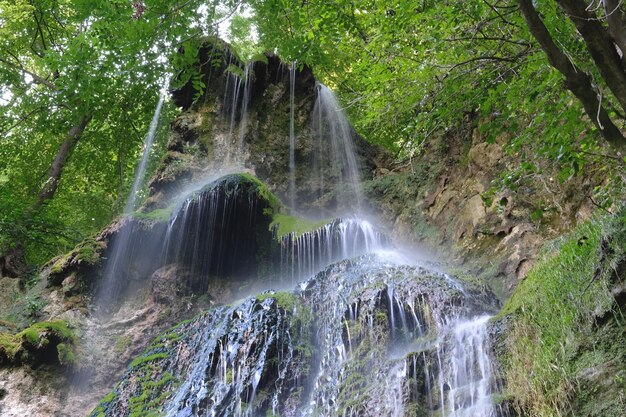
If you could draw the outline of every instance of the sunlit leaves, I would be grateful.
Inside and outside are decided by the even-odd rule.
[[[44,234],[31,235],[25,222],[27,217],[37,218],[39,222],[54,224],[59,235],[57,247],[72,245],[77,233],[61,233],[63,228],[77,232],[79,236],[95,231],[114,214],[128,189],[143,139],[162,85],[172,72],[170,57],[177,55],[180,44],[205,34],[193,24],[200,20],[198,8],[208,2],[196,0],[145,0],[142,14],[132,17],[136,10],[129,0],[0,0],[0,84],[5,106],[0,107],[0,175],[8,179],[0,188],[0,241],[22,240],[29,245],[30,255],[40,261],[53,252],[44,241],[55,240],[53,232],[46,238]],[[91,115],[91,121],[65,167],[57,194],[39,213],[30,213],[29,209],[45,179],[51,162],[68,131],[84,115]],[[190,55],[180,67],[189,66],[198,57]],[[206,14],[204,20],[211,20],[216,16]]]

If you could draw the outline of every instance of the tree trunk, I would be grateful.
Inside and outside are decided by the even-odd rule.
[[[31,208],[31,212],[38,210],[43,204],[53,197],[57,189],[65,163],[72,150],[74,149],[92,116],[83,116],[77,124],[72,127],[66,136],[53,161],[50,168],[47,180],[43,185],[35,203]]]
[[[588,4],[587,0],[557,0],[557,2],[572,21],[581,35],[585,42],[588,50],[608,87],[613,93],[620,104],[623,111],[626,111],[626,74],[623,67],[621,58],[617,51],[616,46],[608,32],[605,29],[595,12],[587,10]]]
[[[605,12],[606,20],[607,20],[609,33],[616,45],[620,49],[622,61],[623,63],[626,58],[626,28],[624,22],[624,13],[621,4],[623,0],[603,0],[603,4]]]
[[[0,278],[4,277],[15,278],[24,278],[29,269],[26,260],[23,244],[17,244],[14,248],[10,249],[6,254],[0,256]]]
[[[551,65],[565,76],[567,88],[580,100],[587,114],[599,130],[604,139],[617,149],[623,152],[626,148],[626,140],[620,131],[612,122],[593,88],[591,77],[573,64],[563,52],[555,43],[550,34],[534,7],[531,0],[516,0],[526,21],[530,31],[545,52]]]

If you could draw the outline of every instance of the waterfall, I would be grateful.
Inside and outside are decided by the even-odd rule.
[[[477,314],[489,307],[489,296],[480,287],[450,282],[450,277],[416,266],[399,265],[384,255],[364,255],[330,265],[288,293],[268,292],[228,306],[216,308],[158,338],[136,363],[149,363],[145,367],[134,366],[113,393],[113,399],[101,405],[103,416],[125,415],[126,404],[145,406],[135,398],[162,398],[159,414],[175,417],[221,416],[258,417],[269,415],[287,417],[327,417],[428,415],[446,417],[496,417],[491,396],[494,387],[486,326],[489,316]],[[155,382],[137,390],[135,381],[143,378]]]
[[[314,106],[313,115],[314,130],[318,136],[318,146],[317,154],[319,159],[323,160],[325,154],[331,160],[336,171],[334,181],[338,184],[341,191],[337,198],[339,208],[346,209],[350,207],[353,200],[356,209],[360,211],[364,199],[361,184],[360,173],[352,138],[354,134],[349,122],[334,93],[327,86],[317,83],[317,98]],[[320,185],[325,182],[324,177],[327,173],[320,171]],[[315,162],[315,165],[323,166],[322,162]],[[325,143],[330,141],[330,147]]]
[[[251,78],[253,74],[253,62],[249,62],[245,64],[243,80],[243,95],[241,107],[241,118],[239,128],[239,137],[237,149],[237,155],[236,162],[242,164],[244,160],[243,152],[244,148],[245,137],[247,133],[247,127],[248,109],[250,100],[251,86],[252,85]]]
[[[275,301],[269,299],[262,301],[255,299],[249,299],[235,309],[231,308],[221,308],[210,314],[194,326],[198,333],[192,344],[197,360],[191,363],[190,376],[175,392],[173,399],[165,409],[165,415],[169,417],[181,417],[199,415],[257,416],[255,403],[258,398],[260,387],[266,388],[267,383],[274,383],[274,392],[271,400],[264,397],[265,404],[277,402],[288,393],[287,379],[284,371],[293,366],[292,372],[297,372],[298,358],[293,353],[294,345],[289,342],[288,312],[278,307]],[[261,381],[262,373],[268,367],[273,367],[279,378],[275,381]],[[282,364],[268,364],[270,358],[268,354],[272,350],[281,352]],[[185,358],[174,358],[174,360],[185,360]]]
[[[322,355],[310,404],[302,416],[324,415],[333,416],[403,416],[408,407],[419,407],[430,414],[444,410],[443,416],[455,417],[468,416],[487,417],[494,416],[489,389],[492,379],[485,328],[488,316],[450,326],[447,322],[453,317],[463,317],[481,308],[469,299],[443,275],[424,270],[395,266],[383,257],[360,258],[358,263],[343,267],[332,266],[307,284],[313,286],[305,291],[317,313]],[[433,407],[438,402],[431,397],[438,395],[435,385],[441,395],[446,397],[443,406]],[[353,386],[351,380],[356,374],[364,378],[358,387]],[[413,391],[413,404],[404,398]],[[420,376],[425,375],[419,387],[415,386]],[[433,381],[433,376],[438,376],[439,381]]]
[[[491,361],[488,355],[488,345],[487,322],[491,316],[485,315],[468,320],[463,320],[454,325],[451,329],[447,343],[443,343],[440,348],[448,351],[439,353],[447,358],[440,375],[440,391],[444,393],[444,387],[449,388],[442,405],[442,409],[446,411],[445,416],[452,417],[492,417],[496,416],[491,395],[492,384],[494,383]]]
[[[366,253],[370,253],[390,247],[389,242],[385,236],[377,230],[368,221],[348,218],[336,220],[317,229],[297,236],[293,233],[281,237],[281,269],[283,276],[290,277],[292,282],[311,276],[332,262],[342,259],[348,259]]]
[[[255,277],[257,264],[256,254],[261,250],[261,246],[271,244],[271,234],[269,230],[270,219],[263,214],[270,207],[259,196],[257,184],[237,174],[232,174],[220,178],[188,196],[172,214],[162,241],[162,249],[160,259],[163,265],[176,264],[183,266],[188,273],[187,288],[195,294],[206,294],[209,278],[224,277],[244,279]]]
[[[474,281],[466,282],[401,258],[392,241],[368,221],[355,217],[340,218],[304,234],[289,233],[277,240],[270,230],[270,213],[276,213],[278,204],[264,194],[256,180],[240,175],[227,175],[182,198],[169,219],[152,225],[151,234],[143,234],[134,223],[122,228],[114,240],[98,300],[102,309],[113,304],[118,284],[130,278],[129,269],[144,280],[160,268],[173,267],[177,294],[209,294],[211,279],[239,286],[238,298],[246,285],[266,285],[259,295],[214,308],[162,334],[129,367],[124,377],[91,416],[164,415],[170,417],[230,416],[235,417],[397,417],[410,416],[457,417],[497,417],[500,413],[493,404],[496,387],[487,327],[496,302],[489,290]],[[360,212],[363,199],[358,162],[353,143],[354,134],[333,92],[319,83],[312,119],[318,148],[311,175],[319,175],[320,192],[334,182],[338,209]],[[228,144],[236,148],[235,162],[243,164],[252,79],[252,63],[248,63],[241,77],[229,74],[224,95],[224,114],[230,117]],[[291,211],[299,209],[296,195],[295,120],[295,62],[290,66],[289,184],[288,197]],[[289,287],[281,293],[267,288],[267,281]],[[259,268],[276,277],[261,282]]]
[[[289,138],[289,207],[293,212],[297,212],[296,199],[296,175],[295,170],[296,166],[295,157],[295,90],[296,65],[296,61],[292,62],[289,70],[290,90],[290,115]]]
[[[167,95],[167,89],[168,81],[162,90],[153,116],[144,142],[144,146],[141,159],[136,171],[132,187],[125,206],[124,213],[126,215],[134,211],[138,192],[143,182],[147,165],[152,148],[161,113],[162,107]]]
[[[226,74],[226,80],[224,92],[224,96],[222,100],[222,116],[227,117],[229,127],[225,145],[227,151],[224,162],[228,164],[233,163],[242,165],[244,161],[243,155],[245,138],[247,132],[248,106],[249,108],[253,71],[253,62],[247,62],[243,68],[235,67],[235,69],[244,71],[241,76],[229,70],[235,65],[232,65],[232,56]],[[237,137],[235,137],[235,131],[239,123],[239,131]]]
[[[120,284],[119,280],[123,280],[124,278],[121,273],[121,268],[129,256],[134,250],[133,240],[134,230],[129,227],[123,227],[118,235],[113,242],[109,257],[106,262],[103,273],[100,286],[96,292],[95,303],[97,309],[101,310],[109,305],[111,300],[116,297]],[[136,171],[134,181],[124,209],[124,216],[128,216],[135,208],[137,198],[137,194],[144,181],[145,172],[153,144],[163,104],[168,93],[167,90],[168,81],[161,90],[160,96],[146,136],[142,157]]]
[[[236,123],[237,109],[239,100],[239,96],[241,84],[241,78],[230,72],[227,77],[226,96],[229,96],[229,87],[231,92],[230,97],[229,106],[226,107],[230,118],[229,130],[226,145],[228,150],[226,159],[228,163],[233,162],[232,148],[233,140],[233,134]]]

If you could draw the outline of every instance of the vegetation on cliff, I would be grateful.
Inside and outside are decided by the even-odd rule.
[[[546,245],[542,259],[528,274],[499,314],[494,325],[502,330],[499,356],[503,363],[507,391],[521,415],[548,417],[556,415],[621,416],[626,405],[626,399],[623,394],[626,387],[626,353],[624,312],[626,307],[625,271],[626,259],[626,211],[622,210],[617,214],[583,224],[567,235]]]
[[[16,334],[0,333],[0,365],[16,365],[28,363],[37,365],[43,363],[57,363],[63,365],[72,365],[74,361],[74,344],[76,337],[65,321],[58,320],[49,322],[38,322]]]

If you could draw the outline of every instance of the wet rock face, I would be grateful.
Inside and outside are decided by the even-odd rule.
[[[199,295],[206,294],[212,281],[226,280],[233,283],[258,277],[259,270],[270,269],[275,242],[269,229],[271,214],[278,202],[267,200],[264,185],[251,177],[232,173],[210,183],[184,200],[174,211],[168,221],[153,221],[128,219],[109,240],[108,249],[102,256],[114,259],[114,266],[108,265],[101,279],[102,284],[111,286],[106,294],[99,293],[107,298],[106,305],[114,303],[127,292],[142,286],[149,280],[156,302],[174,301],[178,297],[194,294]],[[126,279],[115,279],[121,275]],[[115,255],[115,250],[121,253]],[[106,283],[107,276],[110,282]]]
[[[149,204],[159,207],[173,192],[174,186],[193,181],[205,174],[207,169],[219,169],[230,163],[236,163],[251,171],[284,201],[289,201],[290,120],[291,108],[290,81],[290,65],[270,54],[262,60],[245,64],[235,58],[226,43],[210,40],[200,50],[198,68],[207,87],[204,92],[195,91],[191,82],[172,93],[175,102],[186,110],[172,124],[172,132],[165,161],[151,182],[151,197]],[[320,139],[313,112],[318,92],[315,79],[310,69],[306,66],[295,69],[294,97],[295,163],[295,201],[307,201],[298,208],[301,212],[325,218],[338,206],[338,197],[347,185],[340,181],[346,174],[345,169],[334,163],[330,137],[326,134]],[[346,132],[353,142],[361,177],[369,180],[375,167],[384,156],[382,150],[364,141],[349,125]]]
[[[125,416],[154,412],[165,415],[188,416],[223,415],[241,415],[243,410],[249,411],[246,415],[265,416],[272,412],[278,415],[293,415],[294,411],[303,401],[301,385],[307,378],[309,368],[306,363],[309,358],[310,322],[305,320],[306,313],[294,298],[287,301],[270,297],[249,299],[234,308],[220,308],[204,314],[189,322],[184,323],[159,337],[146,352],[131,364],[122,382],[101,402],[91,416]]]
[[[124,416],[146,413],[182,417],[220,415],[256,417],[274,415],[289,417],[358,415],[366,416],[426,415],[442,406],[439,399],[444,389],[450,390],[451,383],[444,383],[441,378],[453,378],[459,365],[442,364],[443,346],[449,350],[459,345],[454,332],[448,333],[446,325],[461,317],[494,310],[493,295],[476,285],[462,284],[446,276],[420,268],[398,266],[374,256],[366,256],[333,264],[291,293],[265,293],[235,306],[214,309],[159,336],[145,353],[133,361],[122,380],[93,412],[92,416]],[[453,397],[460,398],[473,387],[469,385]]]
[[[273,240],[269,226],[271,222],[272,202],[263,198],[260,183],[241,175],[228,175],[215,182],[208,185],[192,197],[187,199],[171,221],[165,238],[165,256],[168,263],[175,263],[190,269],[188,288],[195,293],[206,293],[209,277],[240,279],[256,276],[263,259],[270,262]]]

